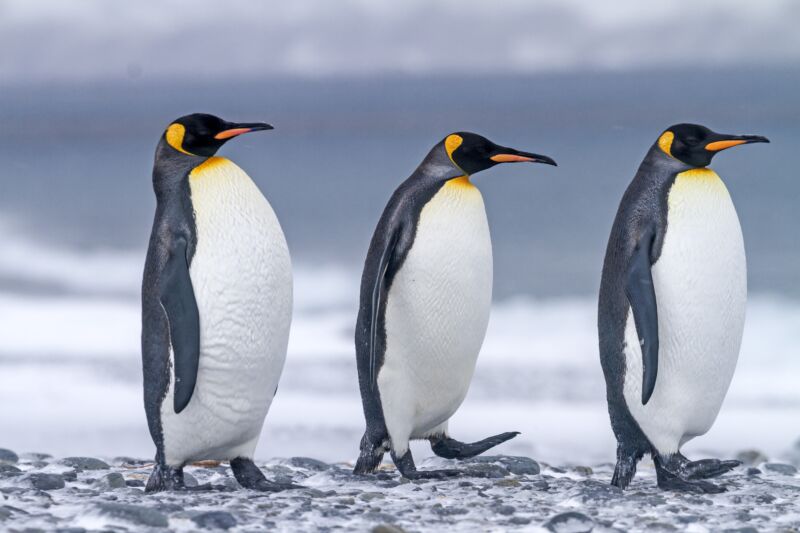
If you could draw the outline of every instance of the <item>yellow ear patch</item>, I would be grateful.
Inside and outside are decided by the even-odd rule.
[[[174,123],[168,127],[165,135],[167,143],[176,150],[187,155],[193,155],[184,149],[182,145],[185,134],[185,128],[182,124]]]
[[[454,134],[450,134],[445,140],[445,148],[448,155],[452,161],[452,153],[463,143],[463,139],[461,136]]]
[[[670,131],[666,131],[660,136],[658,140],[658,144],[661,150],[668,155],[672,157],[671,151],[671,147],[674,139],[674,134]]]

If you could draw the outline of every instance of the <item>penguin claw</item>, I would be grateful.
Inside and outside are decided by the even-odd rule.
[[[704,460],[691,461],[683,465],[682,469],[686,479],[693,480],[697,480],[717,477],[726,473],[741,465],[742,461],[734,460],[702,459]]]

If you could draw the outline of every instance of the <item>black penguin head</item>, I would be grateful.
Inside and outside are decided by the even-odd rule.
[[[547,156],[521,151],[497,145],[482,136],[467,132],[458,132],[447,136],[443,142],[446,151],[452,162],[467,175],[471,175],[494,166],[500,163],[517,162],[529,162],[550,164],[556,166],[556,162]]]
[[[762,142],[766,143],[770,142],[766,137],[751,135],[733,135],[716,133],[701,125],[693,124],[679,124],[672,126],[662,133],[657,142],[661,151],[674,158],[692,167],[704,167],[710,164],[712,158],[718,152],[737,145]]]
[[[165,141],[174,149],[185,154],[206,157],[213,156],[222,145],[232,138],[247,132],[274,129],[267,123],[232,123],[210,114],[197,113],[178,118],[168,126],[164,134]]]

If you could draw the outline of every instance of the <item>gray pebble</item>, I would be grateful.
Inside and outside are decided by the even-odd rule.
[[[593,470],[589,467],[585,466],[576,466],[572,468],[572,471],[582,476],[583,476],[587,477],[592,475],[593,474]]]
[[[551,531],[561,533],[588,533],[594,528],[594,521],[589,517],[581,513],[575,512],[564,512],[552,517],[543,524],[543,527]]]
[[[494,507],[494,511],[498,514],[504,515],[505,516],[509,516],[514,514],[516,510],[514,506],[508,505],[501,505]]]
[[[512,524],[517,525],[526,525],[530,523],[532,519],[526,517],[514,516],[508,521]]]
[[[288,460],[289,464],[295,467],[319,472],[320,471],[324,471],[329,469],[330,465],[316,459],[305,457],[293,457]]]
[[[396,517],[390,514],[382,512],[373,511],[369,511],[362,515],[365,519],[373,521],[382,522],[393,523],[397,521]]]
[[[223,511],[209,511],[193,516],[192,521],[199,527],[207,529],[222,529],[226,530],[236,526],[237,522],[236,518],[230,513]]]
[[[381,499],[386,498],[384,494],[377,492],[364,492],[358,496],[359,499],[365,501],[371,501],[377,499]]]
[[[68,457],[61,460],[61,463],[71,467],[78,471],[89,470],[102,470],[111,468],[108,464],[101,460],[89,457]]]
[[[466,470],[466,473],[470,476],[474,477],[496,479],[502,478],[510,475],[509,471],[499,465],[491,463],[479,463],[475,464],[471,464]]]
[[[754,466],[762,463],[767,461],[768,459],[764,454],[757,450],[750,449],[738,453],[735,458],[736,459],[743,462],[746,465],[750,466]]]
[[[199,484],[196,478],[192,475],[187,472],[184,472],[184,483],[186,487],[195,487],[199,485]]]
[[[96,506],[101,514],[134,523],[152,527],[168,527],[168,522],[167,517],[161,511],[146,507],[137,505],[113,503],[101,503]]]
[[[539,474],[541,469],[539,463],[532,459],[527,457],[517,456],[480,456],[471,460],[471,462],[484,463],[499,463],[509,472],[516,475],[535,475]]]
[[[121,473],[113,472],[104,476],[100,479],[96,485],[98,489],[103,490],[111,490],[121,488],[123,488],[127,486],[124,478]]]
[[[11,473],[19,473],[22,471],[18,468],[10,464],[0,463],[0,474]]]
[[[26,476],[34,488],[45,491],[63,489],[65,486],[64,478],[59,474],[37,473],[33,473]]]
[[[144,481],[139,479],[129,479],[125,481],[126,486],[131,487],[144,487],[145,485]]]
[[[767,470],[785,475],[795,475],[797,472],[797,468],[791,465],[783,463],[767,463],[763,465],[763,469]]]
[[[2,448],[0,448],[0,463],[15,464],[20,460],[17,454],[11,450]]]
[[[405,530],[397,526],[389,524],[381,524],[372,528],[371,533],[405,533]]]

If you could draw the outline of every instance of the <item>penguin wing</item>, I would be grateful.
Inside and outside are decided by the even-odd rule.
[[[377,267],[377,274],[375,277],[371,295],[370,306],[369,357],[369,368],[370,382],[373,388],[376,381],[377,353],[377,340],[379,317],[378,315],[380,311],[382,298],[384,298],[386,291],[386,276],[389,265],[392,259],[399,240],[400,233],[399,228],[392,232],[387,240],[381,252]]]
[[[641,348],[643,369],[642,396],[642,404],[646,405],[653,393],[657,377],[659,344],[657,304],[652,275],[650,258],[656,234],[654,225],[649,225],[642,233],[635,245],[634,251],[627,269],[625,281],[625,291],[633,312],[634,321]]]
[[[196,383],[200,349],[200,326],[198,309],[189,272],[188,243],[184,236],[177,236],[169,250],[169,255],[162,274],[159,286],[159,298],[168,320],[170,339],[173,353],[175,382],[174,391],[174,413],[180,413],[189,403]]]

